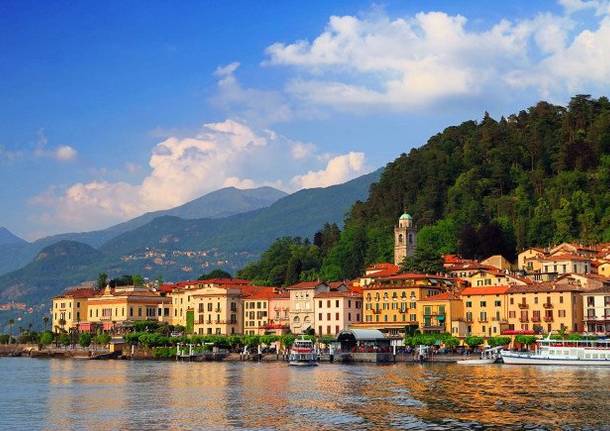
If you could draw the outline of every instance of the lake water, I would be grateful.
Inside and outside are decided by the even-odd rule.
[[[314,430],[346,429],[357,430],[405,429],[409,430],[524,429],[579,429],[610,430],[610,369],[596,368],[534,367],[501,365],[466,367],[453,364],[395,365],[384,366],[323,364],[314,368],[292,368],[283,363],[200,363],[51,360],[16,358],[0,358],[0,429],[98,430],[227,429],[271,430],[275,429]]]

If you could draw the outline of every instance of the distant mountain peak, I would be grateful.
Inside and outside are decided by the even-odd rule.
[[[3,227],[0,227],[0,245],[11,244],[16,244],[25,243],[28,242],[19,237],[14,234],[5,227],[1,226]]]

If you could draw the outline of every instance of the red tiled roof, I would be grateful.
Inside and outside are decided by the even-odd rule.
[[[526,285],[513,285],[508,288],[508,293],[520,293],[543,292],[574,292],[572,291],[580,292],[586,290],[581,287],[571,284],[559,284],[552,282],[544,282],[540,283],[534,283]]]
[[[468,287],[462,290],[460,293],[462,296],[479,295],[495,295],[507,293],[509,286],[488,286],[486,287]]]
[[[316,281],[305,281],[287,287],[287,289],[311,289],[316,287],[322,284],[326,284],[327,283]]]
[[[314,297],[317,298],[332,298],[343,297],[356,298],[360,298],[362,297],[362,293],[358,293],[354,291],[330,291],[328,292],[320,292],[315,294]]]
[[[247,300],[262,299],[268,300],[275,299],[285,299],[289,298],[289,294],[287,292],[279,291],[279,289],[275,287],[263,286],[243,286],[249,289],[242,289],[242,293],[246,296],[243,298]]]
[[[366,268],[366,273],[365,277],[370,278],[385,277],[397,274],[401,268],[399,266],[394,264],[388,263],[377,263]]]
[[[417,273],[402,273],[392,276],[384,278],[387,279],[394,280],[411,279],[415,280],[428,279],[437,279],[452,280],[454,279],[443,275],[436,275]]]
[[[96,289],[92,288],[74,288],[64,292],[61,296],[77,298],[86,298],[95,296],[99,294],[99,293]]]
[[[435,295],[434,295],[420,301],[429,301],[448,300],[461,300],[461,298],[457,295],[452,292],[446,292]]]

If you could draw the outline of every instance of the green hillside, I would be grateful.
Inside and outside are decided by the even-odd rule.
[[[379,178],[380,170],[343,184],[325,188],[305,189],[283,198],[269,207],[220,219],[209,219],[187,220],[169,216],[158,218],[139,228],[114,238],[100,248],[104,253],[111,256],[120,256],[146,248],[154,248],[168,250],[196,250],[217,248],[227,252],[242,252],[259,253],[269,246],[274,239],[284,236],[295,236],[310,237],[325,223],[340,223],[353,203],[367,197],[370,185]]]
[[[400,214],[406,209],[420,228],[418,247],[434,253],[458,251],[465,257],[481,257],[498,252],[510,255],[525,247],[577,240],[587,243],[610,240],[610,103],[607,98],[593,99],[585,95],[573,97],[567,108],[543,102],[506,118],[495,120],[486,114],[481,122],[470,121],[451,127],[430,138],[427,144],[402,155],[387,165],[378,183],[373,185],[368,199],[352,208],[339,241],[325,260],[321,272],[327,278],[355,277],[367,263],[392,260],[393,227]]]
[[[4,301],[14,300],[24,302],[32,300],[37,301],[43,298],[47,298],[58,293],[67,286],[78,283],[88,279],[94,279],[97,268],[103,267],[104,255],[100,252],[88,245],[72,241],[64,240],[43,249],[31,263],[16,271],[0,276],[0,297]]]

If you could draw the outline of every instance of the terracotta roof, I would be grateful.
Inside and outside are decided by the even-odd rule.
[[[196,283],[214,284],[229,285],[243,285],[250,284],[249,280],[234,278],[211,278],[213,279],[197,280]]]
[[[460,293],[462,296],[479,295],[497,295],[507,293],[509,286],[488,286],[486,287],[468,287],[462,290]]]
[[[58,298],[63,297],[84,298],[92,297],[100,293],[96,289],[92,288],[74,288],[64,292],[63,294],[57,297]]]
[[[585,290],[582,287],[570,284],[559,284],[551,282],[545,282],[541,283],[538,283],[526,285],[513,285],[508,288],[508,293],[519,293],[542,292],[573,292],[571,291],[581,292]]]
[[[163,284],[159,286],[158,290],[163,293],[169,293],[173,291],[177,286],[178,285],[172,284]]]
[[[301,282],[287,287],[287,289],[312,289],[318,286],[327,283],[316,281],[308,281],[304,282]]]
[[[334,298],[341,297],[356,298],[360,298],[362,297],[362,293],[358,293],[354,291],[331,291],[327,292],[320,292],[315,294],[313,298]]]
[[[610,285],[605,285],[601,287],[596,289],[591,290],[586,292],[586,294],[603,294],[610,293]]]
[[[443,275],[436,275],[417,273],[402,273],[389,277],[385,277],[386,280],[394,280],[411,279],[415,280],[428,279],[436,279],[449,280],[453,281],[453,278],[448,277]]]
[[[400,270],[400,267],[397,265],[389,263],[379,263],[367,267],[365,273],[366,273],[365,278],[370,278],[385,277],[397,274]]]
[[[342,281],[338,281],[334,282],[331,282],[327,283],[331,289],[336,289],[344,285],[349,288],[349,281],[346,282]]]
[[[455,294],[452,292],[446,292],[435,295],[434,295],[420,301],[430,301],[449,300],[461,300],[460,296]]]
[[[247,286],[253,288],[251,292],[247,293],[243,289],[242,291],[245,295],[244,299],[247,300],[263,299],[267,300],[278,299],[289,299],[289,293],[284,291],[280,291],[277,287],[261,286]]]

